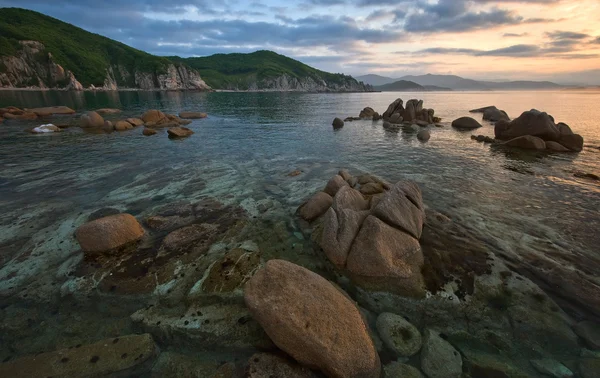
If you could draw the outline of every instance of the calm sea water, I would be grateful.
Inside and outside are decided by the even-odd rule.
[[[574,171],[600,174],[600,92],[522,92],[380,93],[348,94],[124,92],[117,93],[7,92],[0,92],[0,107],[10,105],[21,107],[65,105],[81,111],[106,107],[123,108],[123,114],[106,118],[117,119],[140,114],[153,107],[173,114],[185,110],[206,111],[210,116],[189,125],[196,133],[186,140],[169,140],[165,134],[144,138],[139,127],[129,132],[95,135],[74,127],[55,135],[31,135],[24,131],[40,122],[6,122],[0,125],[0,283],[10,273],[1,267],[25,248],[27,240],[38,240],[38,250],[57,248],[43,236],[51,230],[55,240],[72,238],[72,228],[61,227],[65,221],[104,207],[114,207],[140,215],[152,214],[152,208],[180,199],[194,200],[208,195],[244,206],[251,214],[266,197],[280,204],[279,220],[291,226],[289,245],[302,239],[292,232],[296,225],[295,209],[341,168],[377,174],[391,181],[407,178],[418,182],[424,193],[426,205],[451,216],[478,235],[488,238],[504,251],[504,257],[513,262],[536,253],[578,269],[600,265],[600,183],[575,177]],[[500,149],[472,141],[469,132],[456,131],[448,125],[453,119],[469,114],[468,109],[496,105],[514,118],[532,108],[546,111],[584,137],[586,147],[580,154],[551,154]],[[381,113],[397,98],[419,98],[441,118],[446,127],[431,129],[431,141],[421,144],[412,130],[384,131],[381,122],[362,121],[348,122],[341,131],[332,131],[331,122],[334,117],[356,116],[363,107],[370,106]],[[269,250],[269,224],[257,224],[258,242],[268,257],[278,257],[280,248]],[[46,267],[35,265],[21,281],[32,279]],[[483,122],[484,127],[474,133],[493,136],[493,125]],[[559,247],[560,252],[545,256],[547,244]],[[294,180],[286,175],[297,168],[304,174]],[[284,257],[296,261],[306,257],[291,253]],[[0,292],[8,289],[0,284]]]

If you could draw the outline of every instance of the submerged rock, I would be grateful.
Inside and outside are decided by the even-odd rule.
[[[581,338],[582,338],[589,347],[596,350],[600,350],[600,324],[590,321],[583,321],[579,323],[574,327],[575,333]]]
[[[132,243],[140,239],[144,234],[144,230],[135,218],[129,214],[117,214],[98,219],[87,223],[79,227],[75,234],[78,241],[83,251],[87,253],[104,253],[109,252]]]
[[[546,376],[557,378],[570,378],[574,376],[573,372],[561,363],[555,360],[549,359],[538,359],[534,360],[531,360],[531,363],[538,372]]]
[[[431,137],[429,131],[425,130],[422,130],[417,133],[417,137],[420,141],[425,142],[427,142],[430,138]]]
[[[158,354],[158,348],[149,334],[123,336],[101,340],[92,344],[81,345],[75,348],[70,348],[19,358],[15,360],[0,364],[0,377],[63,377],[67,378],[84,377],[127,376],[147,376]]]
[[[457,378],[462,376],[462,359],[460,353],[449,343],[443,339],[435,332],[431,330],[425,330],[424,339],[421,354],[421,366],[426,375],[430,378]]]
[[[97,109],[96,112],[100,114],[118,114],[122,112],[122,110],[121,109],[111,108],[103,108],[101,109]]]
[[[313,378],[317,378],[317,375],[309,369],[300,365],[296,362],[278,355],[267,353],[257,353],[249,358],[245,371],[245,378]]]
[[[385,374],[385,378],[423,378],[423,376],[419,370],[415,367],[398,362],[392,362],[384,367]]]
[[[262,326],[276,345],[299,362],[307,366],[317,368],[330,377],[380,377],[380,364],[379,357],[357,307],[337,288],[319,275],[297,265],[281,260],[270,260],[245,286],[245,302],[253,316]]]
[[[482,127],[482,126],[479,122],[474,119],[470,117],[462,117],[457,119],[452,122],[452,127],[460,129],[474,129]]]
[[[420,332],[410,323],[401,316],[390,313],[381,313],[377,319],[377,330],[385,346],[392,351],[398,356],[407,357],[414,355],[421,349],[422,341]]]

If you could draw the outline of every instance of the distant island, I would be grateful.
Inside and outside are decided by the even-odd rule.
[[[452,89],[431,85],[421,85],[416,83],[412,81],[403,80],[399,80],[392,83],[382,85],[374,86],[375,90],[382,91],[410,91],[415,92],[438,91],[452,91]]]
[[[165,90],[209,90],[214,89],[331,92],[356,92],[373,91],[372,87],[358,81],[350,76],[324,72],[285,56],[269,51],[259,51],[249,54],[219,54],[208,57],[196,58],[164,57],[155,56],[110,39],[34,11],[16,8],[0,8],[0,89],[19,89],[116,90],[120,89]]]
[[[466,91],[472,90],[479,91],[504,90],[559,90],[567,87],[548,81],[509,81],[503,82],[481,81],[464,78],[454,75],[436,75],[430,74],[415,76],[409,75],[396,79],[378,75],[368,74],[370,75],[359,76],[355,78],[367,84],[375,86],[378,90],[386,90],[386,85],[392,85],[397,82],[411,82],[424,87],[437,88],[446,88],[441,90]]]

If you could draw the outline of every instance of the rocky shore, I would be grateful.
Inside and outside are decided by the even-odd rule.
[[[251,203],[207,196],[166,198],[166,204],[144,211],[152,200],[141,200],[122,208],[89,208],[60,226],[70,237],[53,241],[50,250],[37,249],[40,239],[13,242],[32,247],[26,252],[2,257],[0,273],[0,377],[150,376],[155,377],[474,377],[597,377],[600,365],[600,288],[587,271],[572,271],[540,259],[518,260],[527,250],[518,250],[511,257],[491,239],[433,206],[418,184],[405,178],[397,182],[365,172],[351,172],[342,168],[315,193],[296,181],[306,200],[296,202],[283,223],[270,223],[275,202],[266,198]],[[191,119],[205,119],[205,112],[182,112],[177,116],[153,108],[136,118],[123,118],[119,109],[99,109],[78,115],[67,107],[19,109],[12,107],[0,110],[9,122],[67,118],[71,124],[93,133],[125,131],[143,127],[144,136],[166,130],[170,138],[192,135]],[[381,115],[368,106],[357,117],[383,123],[387,134],[407,130],[422,142],[436,139],[436,130],[448,126],[420,101],[398,99]],[[538,137],[545,143],[577,139],[552,121],[552,126],[564,132],[548,136],[536,130],[540,118],[551,131],[548,114],[532,111],[510,122],[500,119],[494,127],[512,137],[517,133]],[[254,227],[257,217],[269,224],[268,234],[293,234],[307,248],[292,248],[295,262],[287,261],[278,244],[269,245],[276,253],[266,254]],[[306,174],[299,168],[281,175],[291,182]],[[518,148],[483,136],[480,140],[493,142],[494,148]],[[337,118],[332,127],[343,134],[344,120]],[[181,185],[199,187],[202,183],[182,179]],[[58,132],[45,123],[38,132]],[[532,265],[546,265],[546,270],[535,270]],[[48,239],[57,231],[48,226]],[[15,252],[18,248],[11,244],[4,249]],[[462,119],[457,125],[473,124]],[[50,341],[40,334],[53,335]]]

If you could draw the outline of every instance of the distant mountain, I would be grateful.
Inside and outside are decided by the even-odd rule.
[[[364,82],[362,83],[368,84],[374,86],[380,86],[392,83],[398,80],[388,77],[372,74],[367,74],[369,75],[357,76],[356,79],[358,80]]]
[[[169,57],[170,60],[188,65],[199,72],[208,85],[216,89],[239,90],[305,91],[332,92],[355,91],[369,91],[373,88],[366,85],[347,75],[324,72],[293,59],[268,50],[262,50],[247,54],[236,53],[228,54],[217,54],[206,57],[195,57],[191,58]]]
[[[501,90],[540,90],[561,89],[565,87],[555,83],[547,81],[510,81],[502,82],[482,81],[469,79],[454,75],[438,75],[430,74],[414,76],[415,75],[408,75],[397,79],[371,74],[370,75],[358,76],[357,79],[377,87],[393,83],[399,81],[409,81],[424,87],[428,90],[439,90],[437,91],[451,90],[466,91],[464,90],[478,91]]]
[[[447,88],[454,90],[491,90],[485,83],[474,80],[468,79],[453,75],[440,75],[426,74],[428,75],[412,76],[405,76],[400,79],[412,81],[421,85],[437,86]]]
[[[499,82],[493,82],[483,81],[482,83],[491,89],[498,90],[513,90],[524,89],[528,90],[533,89],[561,89],[565,87],[563,86],[552,82],[546,81],[539,82],[535,81],[521,81]]]
[[[395,82],[379,86],[373,87],[377,90],[382,91],[427,91],[424,87],[414,82],[410,81],[401,80]]]
[[[441,87],[433,85],[424,85],[423,87],[428,91],[452,91],[452,89],[444,87]]]

